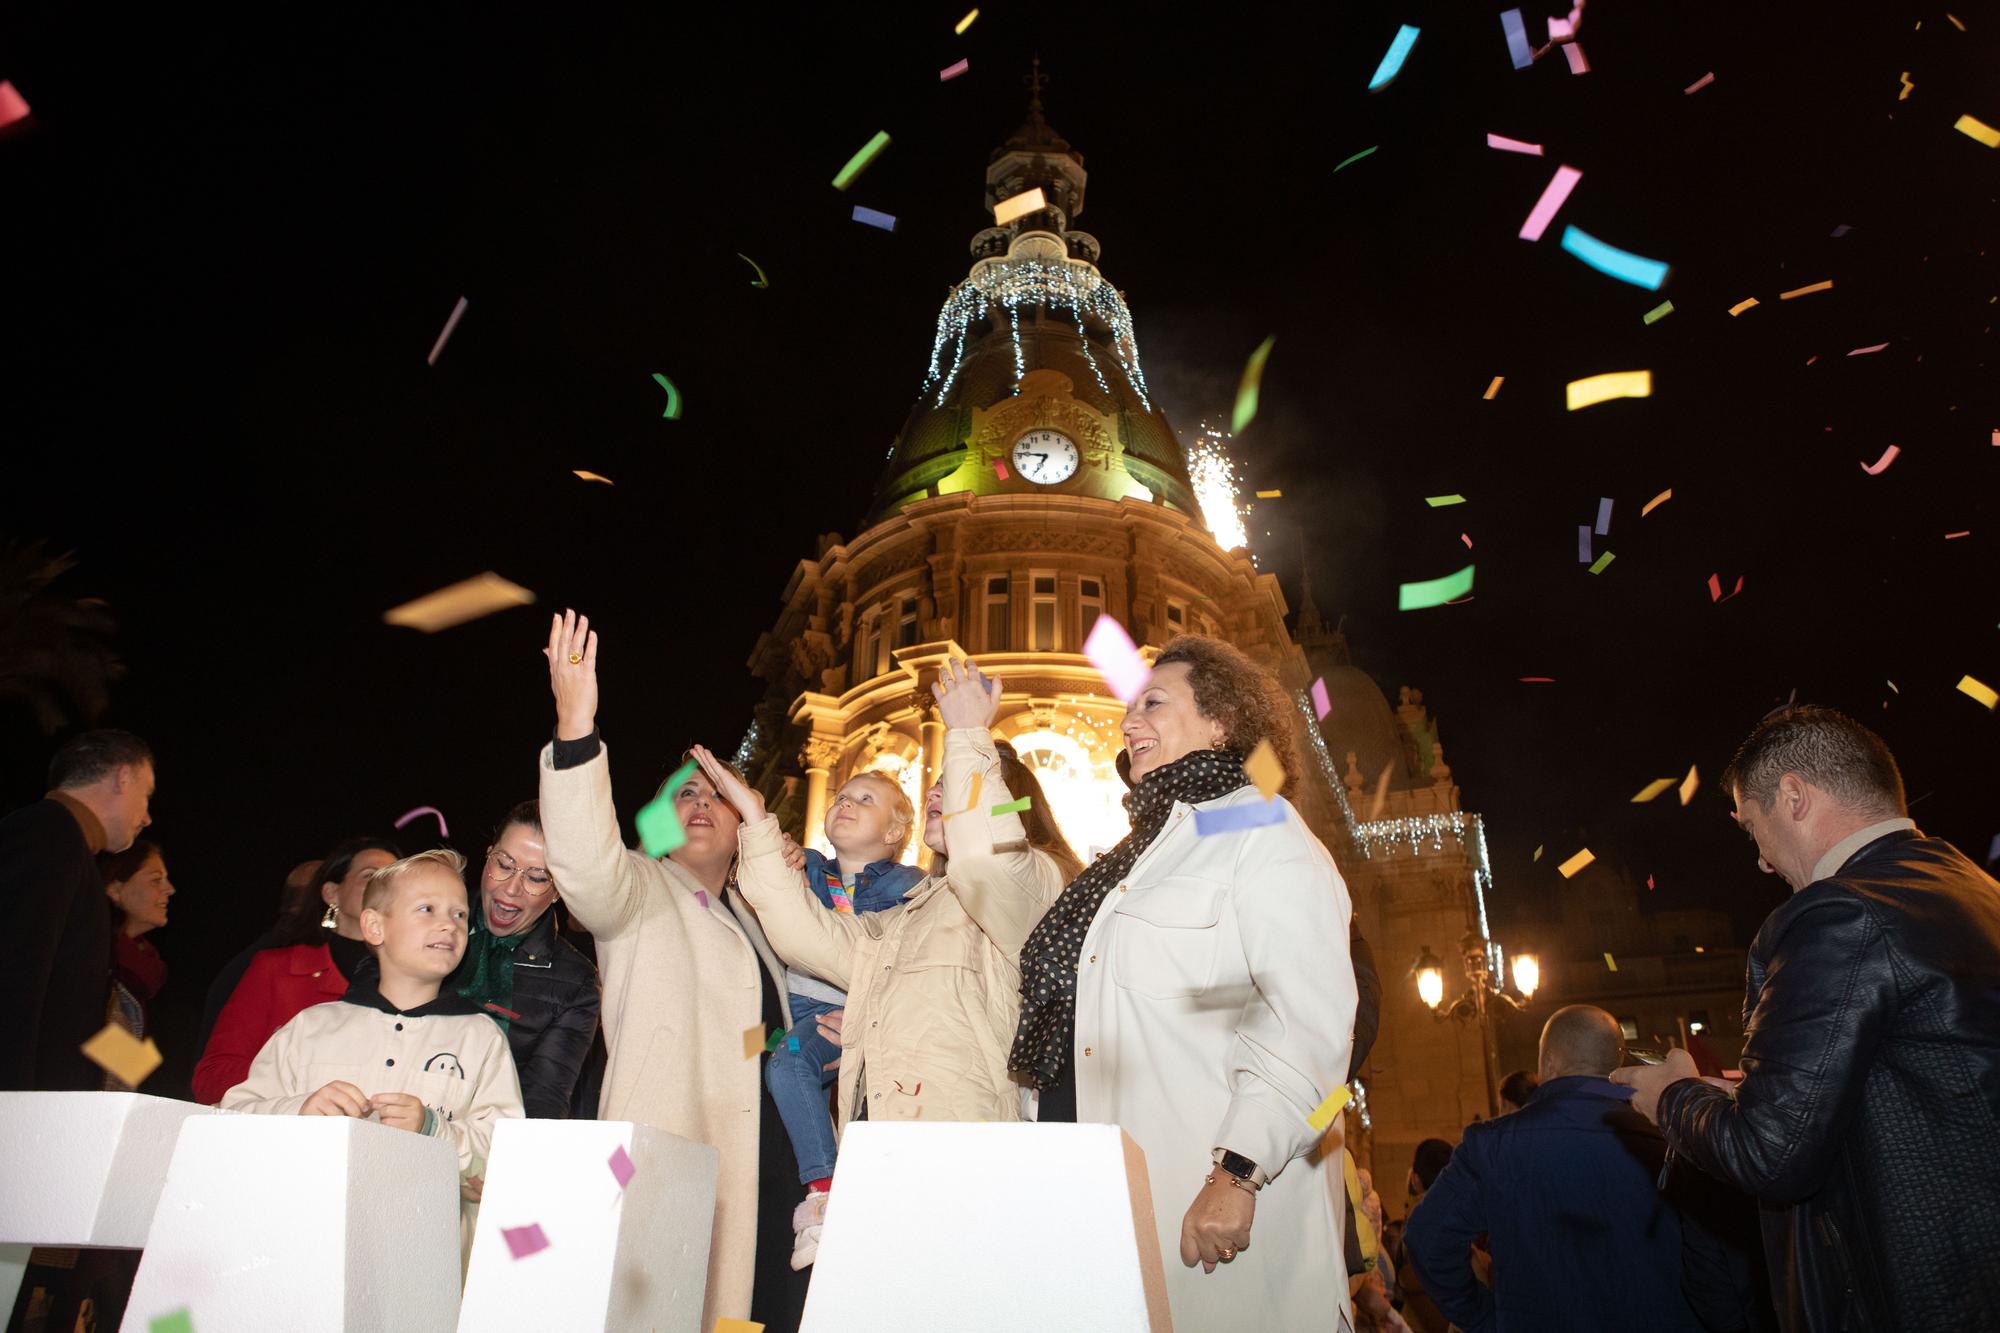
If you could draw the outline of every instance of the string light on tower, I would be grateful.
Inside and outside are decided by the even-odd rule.
[[[1244,521],[1246,510],[1240,502],[1235,466],[1226,449],[1227,436],[1204,422],[1197,424],[1195,441],[1187,451],[1190,478],[1203,520],[1219,546],[1226,552],[1248,545],[1248,536]]]

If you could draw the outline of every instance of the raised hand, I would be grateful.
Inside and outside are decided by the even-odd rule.
[[[989,729],[997,713],[1002,693],[1000,680],[986,676],[973,663],[947,659],[940,668],[938,680],[930,686],[938,704],[941,718],[947,729],[972,728]]]
[[[719,795],[734,809],[745,824],[763,818],[766,813],[765,805],[762,795],[741,781],[705,747],[695,744],[689,751]]]
[[[336,1080],[325,1085],[309,1096],[301,1108],[300,1114],[342,1116],[362,1118],[368,1114],[369,1106],[367,1098],[358,1087],[348,1082]]]
[[[556,701],[558,739],[577,740],[588,736],[595,727],[595,715],[598,704],[597,658],[598,642],[596,633],[589,630],[588,619],[568,609],[560,617],[553,617],[547,646],[543,650],[549,662],[552,692]]]

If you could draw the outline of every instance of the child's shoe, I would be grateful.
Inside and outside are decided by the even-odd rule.
[[[793,1219],[795,1242],[790,1264],[793,1271],[800,1271],[814,1263],[824,1222],[829,1192],[822,1190],[811,1190],[794,1212]]]

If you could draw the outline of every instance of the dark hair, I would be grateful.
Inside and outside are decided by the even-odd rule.
[[[1501,1099],[1518,1107],[1525,1106],[1528,1100],[1538,1089],[1540,1085],[1535,1075],[1526,1070],[1516,1070],[1505,1077],[1499,1089],[1499,1095]]]
[[[1203,635],[1183,633],[1169,642],[1154,664],[1154,669],[1178,662],[1190,666],[1189,681],[1200,714],[1223,726],[1226,746],[1249,755],[1260,741],[1268,742],[1284,773],[1281,789],[1292,788],[1301,777],[1292,725],[1293,711],[1274,675],[1229,643]]]
[[[134,766],[152,761],[153,755],[147,743],[132,733],[115,729],[101,729],[82,733],[72,738],[57,750],[51,761],[48,773],[48,785],[51,790],[72,789],[88,786],[107,776],[121,766]]]
[[[1424,1189],[1428,1191],[1449,1162],[1453,1152],[1453,1146],[1442,1139],[1428,1138],[1419,1143],[1413,1155],[1412,1169]]]
[[[1742,794],[1767,807],[1774,801],[1778,780],[1788,771],[1858,810],[1900,816],[1907,813],[1904,784],[1892,754],[1881,738],[1860,723],[1832,709],[1800,704],[1779,710],[1760,722],[1739,747],[1722,777],[1725,789]]]
[[[127,849],[115,853],[107,852],[99,854],[96,859],[102,882],[105,887],[126,881],[136,875],[150,857],[162,854],[159,845],[147,839],[136,839]]]
[[[399,847],[389,839],[370,836],[358,836],[344,840],[335,846],[321,862],[312,887],[296,913],[276,926],[273,933],[277,938],[274,947],[316,943],[323,937],[319,923],[324,912],[323,887],[328,882],[339,882],[346,877],[356,856],[366,850],[381,850],[397,860],[402,857]]]
[[[1055,860],[1066,884],[1082,872],[1083,864],[1062,833],[1037,778],[1021,760],[1011,743],[997,740],[996,747],[1001,763],[1001,777],[1011,799],[1028,798],[1031,804],[1020,814],[1029,847],[1045,852]]]
[[[543,830],[539,812],[539,803],[535,798],[519,802],[512,807],[500,823],[495,827],[493,838],[496,843],[509,827],[520,825],[531,828],[539,835]]]

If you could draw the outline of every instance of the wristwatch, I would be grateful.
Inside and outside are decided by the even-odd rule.
[[[1225,1148],[1218,1147],[1212,1150],[1212,1162],[1222,1171],[1253,1192],[1260,1190],[1268,1183],[1269,1176],[1254,1162]]]

